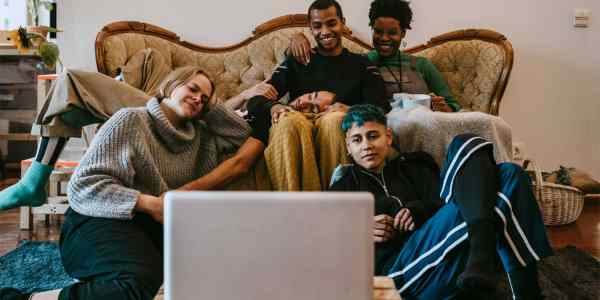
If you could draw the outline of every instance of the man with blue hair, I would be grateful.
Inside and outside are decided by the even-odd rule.
[[[493,158],[493,145],[484,139],[470,134],[458,135],[451,144],[441,173],[431,156],[424,152],[398,153],[392,146],[392,132],[386,125],[386,118],[381,109],[369,104],[352,106],[342,121],[342,129],[345,133],[347,150],[354,164],[338,166],[332,177],[330,191],[368,191],[375,195],[374,235],[375,247],[375,273],[393,278],[400,294],[409,299],[445,299],[462,295],[472,298],[490,294],[496,286],[495,269],[498,255],[508,276],[515,299],[540,299],[541,293],[537,281],[537,261],[552,254],[539,209],[531,189],[529,177],[519,166],[509,163],[496,164]]]

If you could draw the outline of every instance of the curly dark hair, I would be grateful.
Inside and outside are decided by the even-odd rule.
[[[408,2],[403,0],[374,0],[371,4],[369,12],[369,26],[372,27],[376,19],[380,17],[390,17],[399,21],[402,30],[412,29],[410,25],[413,17],[413,13],[410,7]]]

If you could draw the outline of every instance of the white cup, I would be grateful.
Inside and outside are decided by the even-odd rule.
[[[392,95],[394,99],[394,104],[398,104],[402,109],[410,109],[419,106],[424,106],[431,109],[431,96],[426,94],[416,94],[400,93],[396,93]]]

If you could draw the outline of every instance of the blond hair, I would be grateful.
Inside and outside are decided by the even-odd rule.
[[[169,98],[175,89],[180,86],[185,84],[195,76],[200,74],[206,77],[210,83],[211,87],[211,93],[209,96],[211,99],[215,91],[215,87],[213,82],[206,72],[203,71],[200,67],[196,66],[183,66],[185,67],[180,67],[170,72],[163,80],[160,84],[157,92],[155,96],[157,99],[161,100],[165,98]]]

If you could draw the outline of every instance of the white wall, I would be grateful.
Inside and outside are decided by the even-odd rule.
[[[415,15],[414,28],[408,35],[409,45],[425,42],[430,36],[460,28],[490,28],[505,34],[513,44],[515,51],[515,66],[501,106],[501,115],[513,128],[514,141],[524,141],[526,152],[539,161],[546,169],[555,168],[560,164],[579,167],[600,178],[600,135],[594,131],[600,128],[600,55],[594,55],[600,46],[600,0],[549,1],[545,0],[516,0],[494,1],[466,0],[443,1],[437,0],[413,0],[412,4]],[[101,1],[59,0],[58,26],[65,31],[58,37],[63,61],[69,66],[95,70],[94,47],[95,35],[103,25],[116,20],[133,20],[149,22],[178,33],[185,40],[211,46],[229,45],[249,36],[255,26],[275,16],[292,13],[304,13],[310,1],[291,0],[218,1],[148,0],[107,0]],[[370,0],[341,0],[349,25],[359,37],[370,40],[367,12]],[[587,8],[592,10],[591,25],[588,29],[575,29],[572,25],[573,8]]]

